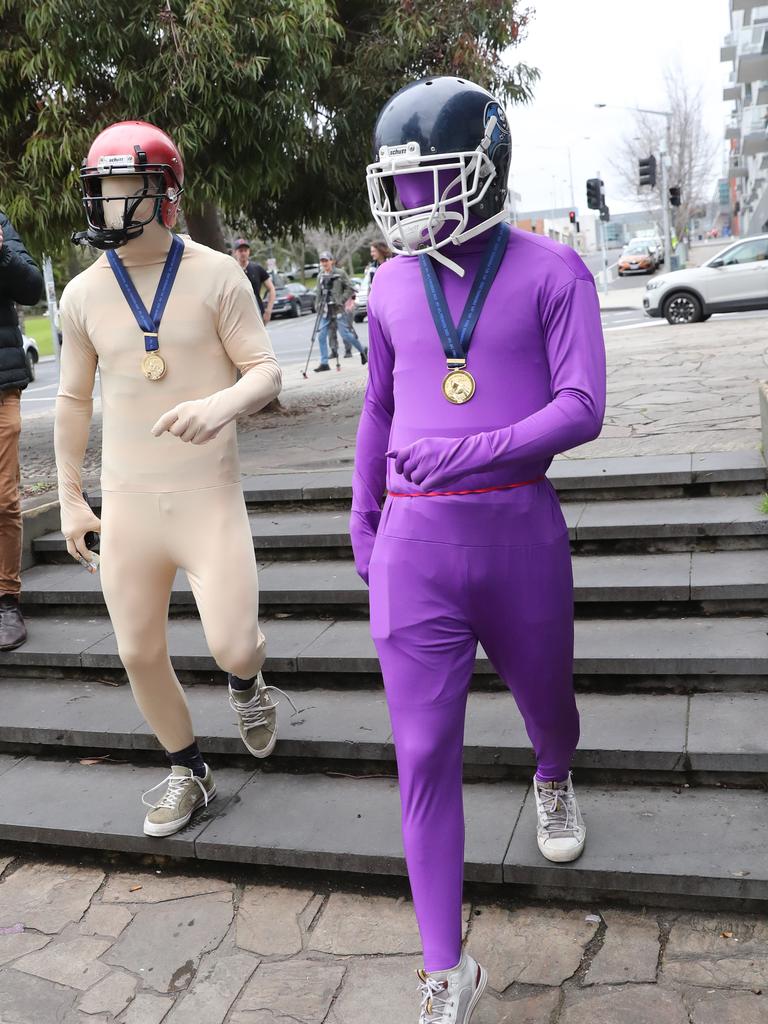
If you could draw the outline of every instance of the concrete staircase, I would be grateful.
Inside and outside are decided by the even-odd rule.
[[[573,769],[589,832],[587,851],[575,865],[550,865],[539,856],[535,842],[531,751],[513,702],[480,650],[466,728],[467,880],[522,887],[524,893],[580,899],[589,894],[682,906],[722,903],[747,910],[768,903],[768,795],[768,518],[759,510],[767,472],[757,452],[651,458],[557,461],[550,473],[562,496],[574,552],[577,618],[575,667],[582,717],[582,740]],[[340,472],[243,480],[261,574],[268,681],[288,690],[300,711],[281,703],[281,743],[266,765],[243,756],[221,677],[207,650],[185,576],[175,581],[169,630],[173,660],[188,691],[202,746],[216,768],[219,797],[185,832],[162,841],[143,837],[140,793],[162,779],[162,757],[126,686],[98,581],[67,559],[62,537],[53,532],[33,542],[37,564],[25,573],[24,600],[30,635],[28,644],[0,661],[0,840],[330,871],[404,874],[393,748],[376,656],[367,628],[367,592],[353,570],[347,527],[350,473]]]

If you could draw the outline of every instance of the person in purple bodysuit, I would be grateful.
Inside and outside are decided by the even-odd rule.
[[[605,400],[605,352],[594,278],[576,253],[558,242],[508,227],[505,206],[511,142],[502,106],[482,88],[454,78],[434,78],[408,85],[384,105],[374,135],[376,162],[367,169],[373,215],[398,256],[378,269],[368,303],[370,373],[357,439],[350,525],[357,570],[370,587],[371,631],[381,663],[400,777],[404,849],[424,950],[421,1023],[466,1024],[486,986],[486,973],[461,947],[464,824],[462,798],[462,747],[467,696],[479,641],[519,705],[536,757],[537,838],[541,853],[551,861],[575,860],[583,850],[587,832],[573,790],[570,765],[580,734],[573,684],[573,588],[568,533],[555,491],[545,475],[553,456],[599,435]],[[468,349],[462,309],[484,280],[486,292],[469,300],[477,318]],[[460,329],[452,338],[441,308]]]

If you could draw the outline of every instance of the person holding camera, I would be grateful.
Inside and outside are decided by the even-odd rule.
[[[19,603],[21,588],[22,518],[19,491],[19,439],[21,427],[20,398],[29,381],[25,356],[15,303],[33,305],[40,300],[43,289],[43,277],[6,215],[0,210],[0,650],[13,650],[25,642],[27,634]]]
[[[367,364],[367,348],[363,347],[344,314],[354,309],[354,300],[355,290],[346,272],[340,268],[336,267],[334,258],[329,251],[321,252],[319,258],[321,271],[318,277],[316,296],[317,309],[321,311],[319,327],[320,364],[315,368],[315,372],[329,371],[328,330],[334,329],[333,345],[334,355],[336,350],[335,339],[336,330],[340,333],[346,345],[353,347],[360,353],[363,366]]]

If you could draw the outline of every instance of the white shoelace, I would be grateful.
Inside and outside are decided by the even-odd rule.
[[[160,783],[146,792],[142,796],[142,803],[151,809],[168,808],[174,808],[181,798],[188,783],[193,782],[199,786],[203,794],[206,808],[209,801],[208,793],[201,778],[197,776],[179,776],[171,773]],[[163,797],[156,803],[148,802],[146,797],[167,783],[168,787]]]
[[[567,780],[563,785],[556,784],[552,789],[537,787],[541,802],[541,809],[544,820],[540,823],[547,833],[558,832],[574,833],[578,826],[575,803],[575,795]]]
[[[249,701],[238,701],[231,692],[229,698],[230,706],[242,720],[243,727],[247,730],[268,724],[266,712],[276,710],[280,702],[276,701],[266,704],[262,704],[262,695],[267,695],[268,691],[274,691],[281,694],[289,703],[293,709],[294,714],[298,714],[298,710],[288,694],[276,687],[264,684],[257,687],[254,695]]]
[[[420,1012],[419,1024],[449,1024],[448,1010],[449,1004],[447,997],[448,989],[445,982],[439,982],[428,976],[425,981],[419,983],[418,989],[422,997]],[[434,1001],[439,998],[440,1006]]]

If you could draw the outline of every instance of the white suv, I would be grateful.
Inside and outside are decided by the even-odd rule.
[[[645,313],[652,317],[666,317],[670,324],[693,323],[708,319],[713,313],[768,309],[768,233],[735,242],[699,267],[656,276],[648,282],[643,302]]]

